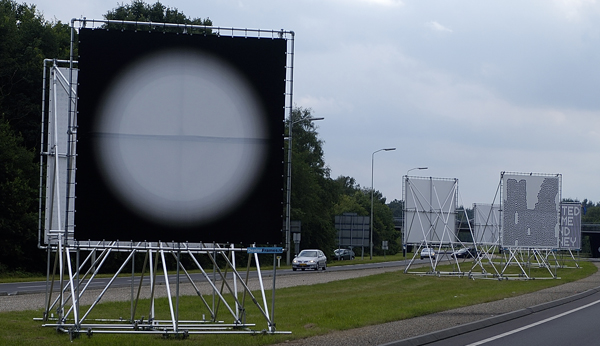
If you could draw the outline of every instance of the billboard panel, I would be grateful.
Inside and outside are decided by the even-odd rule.
[[[43,244],[56,244],[56,237],[50,236],[50,231],[68,231],[68,239],[72,239],[73,235],[75,192],[75,177],[74,170],[68,170],[68,164],[67,151],[69,143],[69,115],[69,68],[53,66],[50,73],[48,100],[48,117],[45,126],[46,131],[45,135],[46,141],[43,151],[49,153],[46,159],[46,173],[44,215],[44,225]],[[77,84],[77,69],[72,69],[73,85]],[[69,209],[67,212],[67,190],[69,190]],[[71,157],[73,167],[75,167],[76,156]],[[67,181],[71,182],[71,188],[67,189]],[[74,102],[71,109],[75,109]],[[70,179],[66,179],[70,173]]]
[[[558,244],[560,225],[560,220],[561,178],[560,174],[552,175],[517,174],[502,173],[502,191],[503,217],[501,237],[501,246],[516,248],[528,247],[535,248],[557,248]]]
[[[369,246],[370,238],[370,216],[359,216],[354,214],[335,215],[335,227],[337,231],[337,246],[358,247],[364,247]]]
[[[405,177],[404,186],[405,199],[404,240],[404,244],[421,244],[423,241],[440,243],[450,243],[455,240],[456,230],[456,211],[457,189],[458,179],[441,179],[431,178]]]
[[[283,145],[286,81],[287,40],[282,38],[237,37],[221,35],[196,35],[139,31],[84,29],[79,32],[78,148],[77,199],[75,235],[78,240],[93,239],[252,243],[280,243],[282,219]]]
[[[500,233],[500,205],[484,204],[473,204],[474,216],[474,230],[475,243],[485,245],[499,245]]]
[[[580,203],[572,202],[563,202],[561,205],[561,228],[559,242],[559,249],[576,250],[581,250],[581,218],[582,210]]]

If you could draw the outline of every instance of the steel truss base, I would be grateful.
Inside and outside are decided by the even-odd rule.
[[[247,253],[247,248],[226,247],[218,244],[146,242],[87,242],[83,243],[71,241],[64,242],[59,235],[57,246],[48,246],[48,264],[44,316],[35,320],[46,322],[42,325],[67,333],[73,338],[83,333],[89,336],[99,333],[161,334],[166,337],[186,338],[191,334],[291,334],[287,331],[276,331],[274,319],[276,264],[276,255],[273,256],[273,282],[270,312],[257,253],[249,253],[245,273],[238,272],[235,259]],[[127,317],[90,318],[90,314],[97,306],[118,277],[123,276],[126,267],[130,267],[130,309],[124,313]],[[191,289],[197,298],[197,319],[182,319],[180,315],[181,288]],[[109,261],[110,256],[120,258],[116,271],[100,290],[91,290],[90,285],[99,281],[98,275]],[[251,308],[266,322],[266,328],[257,330],[256,323],[246,323],[246,317]],[[255,273],[258,286],[259,298],[253,294],[249,285],[250,276]],[[169,311],[160,311],[164,303],[157,304],[158,291],[163,289]],[[141,314],[142,291],[150,297],[142,305],[149,305],[149,310]],[[201,273],[191,274],[182,262],[190,264]],[[83,299],[92,302],[89,307],[83,308]],[[136,260],[136,255],[143,255],[143,264]],[[49,269],[52,254],[54,258],[53,270]],[[254,259],[256,271],[249,271]],[[80,263],[81,254],[86,254],[85,259]],[[61,288],[54,292],[55,285]],[[158,319],[165,316],[171,316],[167,319]]]
[[[410,271],[411,265],[420,255],[420,250],[424,246],[420,244],[403,273],[414,274],[421,276],[436,276],[467,277],[471,279],[492,279],[500,281],[505,280],[522,280],[561,279],[557,274],[557,268],[580,268],[578,261],[572,251],[568,251],[568,259],[564,259],[564,253],[559,253],[557,258],[557,251],[552,249],[517,248],[505,249],[502,256],[494,256],[497,246],[477,246],[478,256],[471,261],[460,261],[447,255],[453,251],[452,246],[435,246],[437,253],[435,258],[429,258],[429,268],[428,272]],[[543,268],[547,270],[550,277],[531,276],[531,268]],[[451,271],[440,271],[437,266],[441,264],[450,264],[457,270]],[[471,263],[471,269],[467,271],[461,270],[460,262]],[[518,266],[519,273],[506,273],[511,266]],[[570,267],[564,264],[568,261],[573,261],[576,266]],[[486,270],[484,265],[491,266],[491,271]]]

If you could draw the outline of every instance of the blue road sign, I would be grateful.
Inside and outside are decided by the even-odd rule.
[[[284,252],[282,247],[248,247],[247,249],[247,253],[251,253],[268,254],[280,253]]]

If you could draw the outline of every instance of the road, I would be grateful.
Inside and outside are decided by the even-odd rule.
[[[475,346],[526,345],[530,346],[543,345],[598,345],[600,337],[598,333],[598,316],[600,316],[600,291],[572,302],[529,314],[518,318],[450,338],[427,344],[429,346]]]
[[[4,283],[0,284],[0,296],[7,295],[42,293],[46,291],[46,281],[36,281],[32,282]],[[338,266],[328,266],[326,271],[343,271],[369,269],[386,267],[398,267],[400,269],[408,264],[408,260],[397,261],[362,264],[357,264]],[[111,278],[96,278],[90,284],[88,289],[103,289],[109,282]],[[116,278],[111,287],[127,287],[131,285],[131,277],[123,277]],[[276,276],[289,275],[301,275],[306,272],[300,271],[295,272],[290,269],[283,269],[276,272]],[[204,280],[202,273],[192,273],[191,276],[194,282]],[[165,281],[164,274],[160,273],[156,278],[158,284],[164,284]],[[262,277],[271,277],[273,274],[273,270],[262,270]],[[173,274],[169,276],[169,282],[174,283],[177,275]],[[147,274],[144,279],[144,284],[149,286],[150,280]],[[181,273],[180,282],[188,282],[183,273]],[[257,276],[257,271],[251,271],[251,278]],[[414,264],[424,263],[427,260],[416,260]],[[245,269],[237,269],[244,272],[239,273],[243,276],[245,275]],[[212,278],[213,272],[206,273]],[[135,285],[139,285],[139,281],[136,281]]]

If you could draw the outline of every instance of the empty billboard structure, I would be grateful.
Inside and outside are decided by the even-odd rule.
[[[407,272],[415,259],[420,256],[422,248],[432,248],[438,254],[434,257],[428,257],[432,271],[435,272],[438,264],[442,257],[450,256],[456,247],[463,247],[461,242],[458,238],[456,230],[456,224],[458,193],[458,179],[452,179],[413,177],[405,176],[403,185],[405,205],[404,210],[403,244],[412,245],[415,250],[413,258],[405,270]]]
[[[506,270],[510,264],[516,264],[521,270],[521,275],[529,277],[526,267],[530,265],[532,259],[541,267],[547,268],[551,275],[555,276],[548,261],[548,255],[559,248],[560,221],[561,207],[561,174],[516,173],[502,172],[501,177],[502,188],[501,193],[502,227],[500,243],[506,255],[506,262],[501,271],[502,276],[507,275]]]
[[[288,333],[276,330],[274,319],[275,257],[281,250],[281,177],[283,173],[283,119],[292,111],[293,31],[225,28],[179,24],[73,19],[71,25],[71,60],[46,60],[44,64],[44,87],[41,137],[39,246],[48,250],[47,290],[43,324],[74,336],[80,333],[143,333],[182,336],[198,333]],[[98,318],[95,308],[120,275],[130,270],[131,309],[120,318]],[[257,256],[266,253],[273,255],[273,297],[269,308]],[[184,285],[197,294],[198,313],[191,319],[184,317],[179,306],[180,292]],[[246,319],[248,309],[256,309],[268,326],[257,331]],[[253,294],[249,274],[252,260],[257,264],[259,297]],[[90,290],[99,274],[108,271],[114,274],[101,290]],[[161,290],[167,299],[166,310],[154,302]],[[241,258],[247,259],[246,274],[237,270]],[[75,40],[79,40],[79,60],[74,55]],[[91,306],[85,312],[80,306],[90,298]],[[201,272],[199,276],[190,275],[190,267]],[[142,81],[137,87],[128,83]]]

